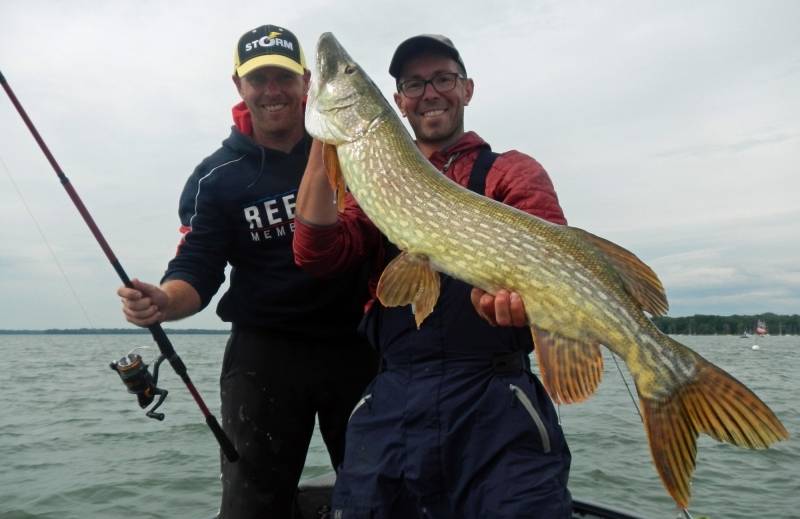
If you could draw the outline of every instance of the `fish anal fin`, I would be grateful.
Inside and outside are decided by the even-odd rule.
[[[659,400],[641,398],[642,413],[654,463],[666,489],[680,507],[687,508],[691,496],[690,481],[695,465],[697,436],[702,432],[720,441],[724,441],[742,447],[761,449],[788,437],[788,432],[771,410],[749,389],[723,370],[702,359],[697,373],[691,381],[680,387],[671,398]]]
[[[328,181],[331,188],[334,192],[338,211],[340,212],[344,211],[346,190],[345,183],[338,157],[336,146],[330,144],[322,143],[323,163],[325,168]]]
[[[578,228],[571,228],[584,239],[592,243],[613,266],[620,278],[627,292],[631,295],[641,308],[654,316],[666,315],[669,306],[663,286],[655,272],[633,253],[610,241]]]
[[[377,288],[377,297],[383,305],[388,307],[412,304],[416,322],[418,329],[427,316],[432,312],[440,293],[440,279],[438,273],[432,269],[428,260],[425,256],[402,252],[387,265],[380,277]]]
[[[595,392],[602,378],[603,368],[603,360],[602,353],[598,344],[579,341],[548,332],[532,325],[532,330],[537,358],[539,364],[542,383],[555,403],[573,403],[585,400]]]

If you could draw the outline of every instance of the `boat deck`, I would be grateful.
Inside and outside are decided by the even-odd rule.
[[[325,519],[331,517],[328,515],[331,493],[336,475],[332,473],[300,482],[298,489],[299,519]],[[573,497],[573,519],[644,519],[639,516],[603,505],[575,499]]]

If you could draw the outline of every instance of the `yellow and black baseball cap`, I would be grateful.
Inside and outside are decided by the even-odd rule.
[[[300,75],[304,74],[306,67],[306,63],[303,51],[297,38],[291,31],[275,25],[263,25],[242,35],[237,44],[234,57],[235,72],[239,77],[243,77],[254,69],[265,66],[275,66],[283,68]]]

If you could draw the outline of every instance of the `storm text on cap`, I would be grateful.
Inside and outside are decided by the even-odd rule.
[[[254,40],[245,44],[245,51],[249,52],[259,47],[266,47],[279,46],[287,49],[293,52],[293,42],[278,38],[270,38],[269,36],[265,36],[259,39]]]

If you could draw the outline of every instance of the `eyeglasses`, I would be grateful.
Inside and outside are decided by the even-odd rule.
[[[416,79],[407,80],[398,84],[398,90],[404,95],[409,98],[416,98],[422,96],[427,85],[431,84],[434,89],[439,93],[449,92],[455,88],[458,79],[468,79],[458,73],[440,73],[428,80]]]

